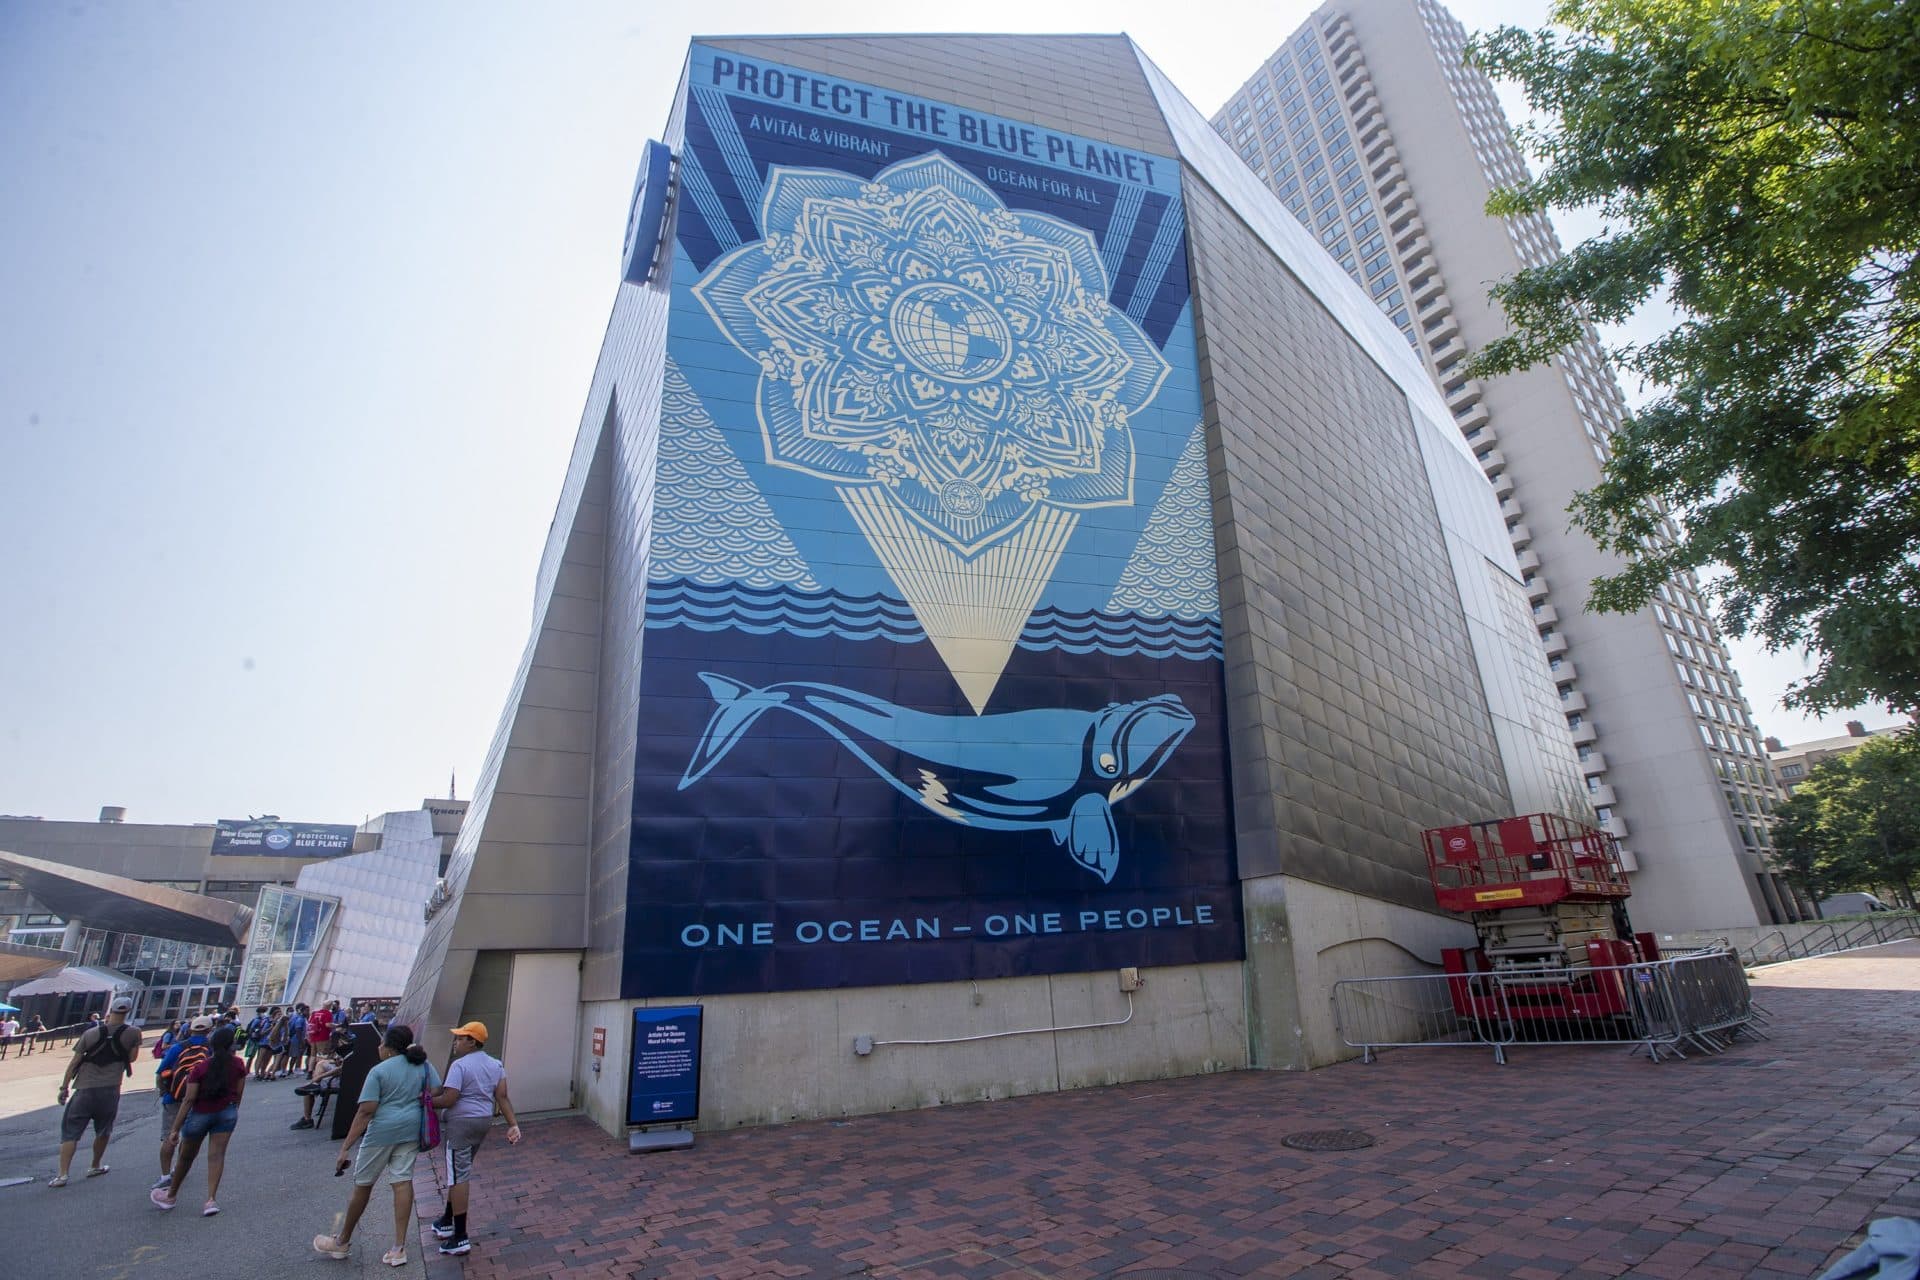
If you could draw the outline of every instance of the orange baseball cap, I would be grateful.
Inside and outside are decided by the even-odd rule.
[[[488,1030],[484,1023],[477,1021],[471,1021],[463,1025],[451,1029],[452,1034],[470,1038],[481,1044],[485,1044],[488,1038]]]

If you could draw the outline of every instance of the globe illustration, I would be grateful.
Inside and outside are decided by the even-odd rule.
[[[952,381],[979,381],[996,375],[1007,365],[1010,355],[1009,332],[995,309],[967,290],[943,284],[929,284],[909,289],[900,296],[891,312],[892,327],[899,349],[924,371]]]

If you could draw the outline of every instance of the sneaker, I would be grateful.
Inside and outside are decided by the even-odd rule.
[[[215,1201],[209,1199],[205,1203],[201,1212],[203,1217],[209,1217],[217,1215],[221,1210]]]
[[[176,1201],[167,1195],[165,1189],[155,1188],[150,1191],[150,1201],[158,1209],[170,1211],[175,1207]]]
[[[292,1130],[308,1130],[316,1127],[316,1123],[311,1119],[304,1117],[288,1126]]]
[[[441,1244],[438,1251],[443,1255],[452,1256],[459,1256],[469,1254],[471,1247],[470,1241],[465,1235],[447,1241]]]
[[[313,1238],[312,1247],[315,1252],[334,1260],[347,1260],[350,1256],[350,1248],[332,1235],[322,1234]]]
[[[436,1237],[443,1240],[452,1238],[455,1234],[455,1226],[451,1221],[443,1220],[436,1220],[431,1225],[431,1230]]]
[[[151,1185],[156,1189],[169,1188],[171,1184],[171,1174],[163,1174]]]

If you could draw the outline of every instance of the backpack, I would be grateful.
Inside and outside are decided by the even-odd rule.
[[[164,1094],[178,1100],[184,1089],[188,1074],[197,1066],[209,1060],[211,1055],[208,1044],[184,1044],[171,1067],[164,1065],[158,1070],[156,1077],[157,1088]]]
[[[116,1062],[123,1064],[127,1077],[132,1075],[132,1058],[122,1042],[122,1036],[128,1025],[124,1023],[118,1028],[112,1028],[103,1023],[98,1029],[100,1037],[95,1046],[83,1056],[83,1062],[98,1066],[109,1066]]]

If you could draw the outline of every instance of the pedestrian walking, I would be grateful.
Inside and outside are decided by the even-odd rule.
[[[173,1132],[181,1144],[168,1186],[152,1188],[149,1199],[159,1209],[172,1210],[204,1140],[209,1150],[207,1170],[208,1192],[201,1216],[218,1215],[217,1193],[224,1171],[226,1150],[238,1120],[238,1112],[248,1076],[245,1061],[233,1052],[234,1034],[230,1028],[221,1028],[207,1041],[208,1058],[191,1069],[176,1115]]]
[[[440,1239],[439,1253],[456,1256],[470,1252],[468,1213],[473,1160],[490,1129],[496,1108],[507,1122],[506,1140],[517,1145],[522,1136],[507,1090],[506,1070],[501,1062],[484,1051],[489,1032],[483,1022],[473,1021],[452,1029],[454,1057],[444,1083],[434,1096],[435,1105],[447,1110],[447,1125],[443,1136],[447,1165],[447,1198],[440,1217],[433,1225],[434,1234]]]
[[[192,1019],[184,1036],[163,1054],[156,1072],[156,1088],[159,1094],[161,1115],[160,1178],[153,1185],[157,1188],[170,1185],[174,1157],[179,1142],[175,1134],[178,1112],[190,1072],[210,1057],[208,1042],[213,1030],[213,1020],[203,1015]]]
[[[81,1034],[59,1085],[58,1100],[63,1107],[58,1173],[48,1184],[50,1188],[67,1186],[70,1166],[81,1137],[91,1123],[95,1133],[89,1177],[102,1176],[110,1171],[105,1158],[125,1079],[133,1073],[131,1063],[140,1050],[141,1033],[126,1022],[133,1003],[127,996],[114,999],[107,1018]]]
[[[351,1239],[378,1180],[384,1177],[391,1186],[394,1200],[394,1246],[382,1256],[383,1263],[395,1267],[405,1266],[413,1206],[412,1176],[425,1122],[423,1107],[441,1087],[441,1079],[406,1025],[389,1026],[379,1050],[381,1061],[367,1075],[352,1122],[337,1158],[336,1175],[351,1169],[354,1185],[338,1235],[316,1235],[312,1248],[327,1258],[342,1260],[349,1258]]]

